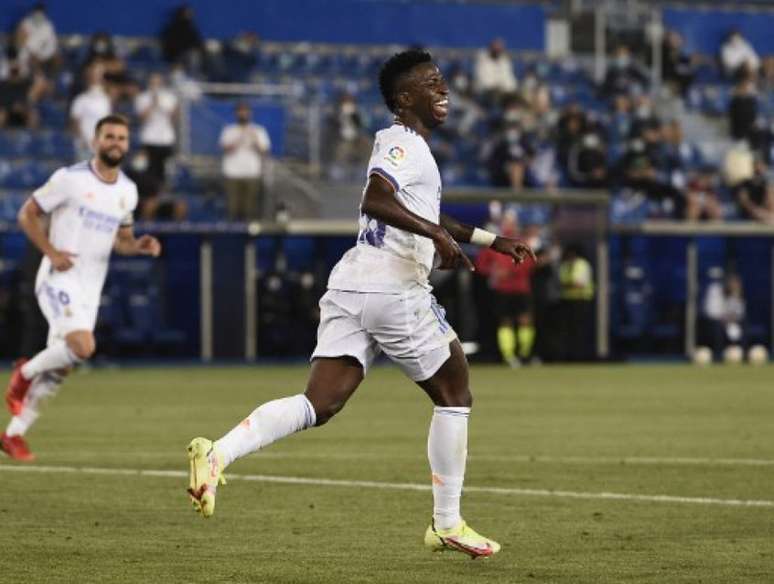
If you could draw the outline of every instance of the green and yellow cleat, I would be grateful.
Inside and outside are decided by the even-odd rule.
[[[444,530],[436,529],[433,522],[428,528],[425,534],[424,544],[433,551],[457,551],[468,555],[473,559],[481,557],[489,557],[500,551],[501,545],[495,541],[487,538],[479,534],[462,521],[457,527]]]
[[[223,466],[220,458],[214,448],[213,442],[205,438],[200,437],[192,440],[187,449],[190,466],[189,475],[189,486],[187,490],[196,511],[201,513],[203,517],[208,518],[214,514],[216,490],[219,484],[226,484],[222,471]]]

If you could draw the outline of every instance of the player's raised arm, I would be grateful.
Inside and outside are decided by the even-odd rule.
[[[57,250],[50,242],[42,221],[45,212],[36,201],[34,197],[30,197],[23,205],[18,213],[17,218],[19,225],[29,240],[46,256],[50,259],[52,267],[57,271],[65,271],[70,269],[73,265],[72,259],[77,254],[62,250]]]
[[[145,255],[155,257],[159,256],[162,248],[160,242],[154,237],[146,234],[136,239],[132,225],[120,227],[117,233],[113,251],[121,255]]]
[[[473,270],[473,265],[447,230],[443,227],[425,219],[406,208],[396,197],[394,188],[387,179],[376,173],[372,173],[367,183],[361,208],[362,212],[372,218],[383,222],[388,225],[431,239],[434,243],[441,260],[440,269],[451,269],[462,265]]]
[[[485,247],[489,247],[502,254],[511,256],[515,263],[520,263],[528,258],[536,260],[534,252],[528,244],[517,239],[503,237],[491,232],[464,224],[449,216],[442,213],[440,217],[440,224],[456,241],[464,243],[471,243]]]

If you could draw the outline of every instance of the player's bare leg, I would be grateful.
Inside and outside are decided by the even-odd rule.
[[[460,515],[460,500],[464,478],[467,454],[467,434],[468,418],[472,404],[467,361],[459,341],[455,339],[450,345],[451,356],[430,379],[418,383],[435,404],[428,440],[428,456],[431,468],[434,505],[433,520],[425,535],[425,544],[435,551],[451,550],[464,553],[474,558],[491,556],[500,550],[500,544],[478,534],[467,525]]]
[[[195,509],[206,518],[214,513],[216,489],[224,481],[222,473],[227,466],[237,459],[257,451],[282,438],[310,427],[324,424],[340,410],[358,387],[364,377],[362,367],[356,360],[349,357],[319,358],[313,361],[305,393],[270,401],[260,406],[222,438],[214,442],[204,438],[196,438],[189,444],[190,482],[188,491]]]

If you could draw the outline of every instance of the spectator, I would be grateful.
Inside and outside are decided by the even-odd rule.
[[[160,182],[164,182],[166,174],[166,161],[172,155],[176,141],[176,133],[175,129],[179,106],[177,96],[166,86],[163,76],[159,73],[152,73],[149,78],[147,90],[136,97],[135,104],[135,110],[140,118],[141,124],[139,136],[140,142],[147,154],[149,159],[148,171]]]
[[[506,52],[504,42],[500,39],[494,39],[486,50],[479,51],[476,57],[474,68],[474,88],[488,103],[498,103],[503,96],[514,92],[518,85],[513,71],[513,67],[510,57]]]
[[[607,69],[601,92],[604,98],[612,100],[618,95],[630,95],[634,93],[644,93],[648,86],[648,77],[632,59],[629,48],[625,45],[619,45],[616,49],[613,57]]]
[[[189,5],[185,4],[178,7],[162,30],[160,40],[164,57],[167,62],[172,63],[182,62],[190,69],[200,67],[204,54],[204,44],[202,36],[193,18],[194,16],[193,10]]]
[[[723,219],[722,205],[716,188],[717,174],[715,168],[704,164],[689,181],[686,188],[684,218],[689,221],[698,221],[702,220],[719,221]]]
[[[742,182],[734,188],[733,192],[741,213],[744,218],[768,224],[774,225],[774,185],[770,184],[767,177],[767,168],[763,159],[757,158],[754,164],[754,174],[751,178]]]
[[[554,248],[543,245],[535,249],[536,257],[536,262],[531,274],[532,310],[535,333],[535,339],[533,351],[535,358],[545,362],[555,361],[560,357],[561,333],[561,321],[559,317],[561,293],[561,288],[555,259]]]
[[[487,165],[492,186],[499,187],[522,188],[524,184],[526,171],[530,161],[530,153],[522,132],[518,119],[505,120],[505,127],[499,139],[495,143],[487,159]]]
[[[226,44],[223,51],[223,59],[226,81],[228,82],[243,83],[249,82],[251,74],[255,69],[258,63],[258,55],[260,44],[259,36],[252,32],[244,32],[239,34]]]
[[[705,293],[703,309],[706,325],[706,336],[716,358],[720,358],[725,348],[730,345],[745,345],[745,320],[746,306],[741,278],[736,274],[731,273],[723,281],[716,277],[715,281],[709,284]]]
[[[489,286],[494,293],[495,315],[497,319],[497,337],[498,345],[503,361],[511,367],[517,367],[532,357],[532,351],[535,335],[531,314],[530,275],[533,264],[531,260],[516,265],[511,258],[495,252],[490,248],[484,248],[476,259],[476,267],[479,274],[487,277]],[[506,237],[517,237],[519,233],[518,224],[518,217],[514,209],[505,213],[499,232]]]
[[[48,86],[41,74],[37,73],[30,76],[23,75],[21,66],[18,59],[10,63],[7,79],[0,80],[0,128],[22,128],[33,129],[39,126],[39,116],[35,106],[47,90]]]
[[[574,186],[593,189],[604,188],[608,185],[607,158],[606,147],[597,132],[587,132],[570,149],[568,165],[570,183]]]
[[[71,105],[70,116],[72,126],[75,136],[75,146],[78,159],[90,158],[92,154],[91,145],[97,123],[101,118],[110,114],[112,109],[111,100],[104,87],[103,75],[104,71],[100,64],[93,64],[86,72],[87,86],[86,90],[77,96]]]
[[[751,74],[755,76],[760,66],[760,60],[756,52],[752,46],[742,35],[738,30],[733,30],[721,46],[720,56],[723,70],[727,77],[734,78]]]
[[[695,74],[693,58],[684,51],[683,46],[683,39],[681,35],[675,31],[667,31],[664,37],[662,45],[662,76],[664,81],[673,85],[675,92],[684,98],[693,81]]]
[[[561,338],[563,343],[562,354],[564,360],[573,361],[582,361],[590,359],[592,355],[590,348],[592,347],[594,282],[591,264],[582,256],[580,246],[572,244],[565,248],[559,270],[559,278],[561,289],[561,297],[560,310],[562,331]]]
[[[141,219],[147,221],[171,220],[182,221],[187,217],[187,206],[185,202],[169,194],[164,193],[164,182],[155,174],[151,170],[151,159],[145,148],[141,148],[131,158],[125,170],[127,175],[136,183],[139,197],[137,213]]]
[[[729,104],[728,112],[731,136],[736,140],[745,140],[750,141],[755,128],[755,124],[758,114],[759,105],[755,79],[753,75],[746,74],[742,76],[734,89],[732,97]]]
[[[333,144],[333,161],[336,166],[348,168],[366,158],[370,150],[370,140],[364,131],[365,122],[354,97],[347,92],[340,96],[335,110],[329,122],[331,139],[329,143]]]
[[[262,174],[266,156],[270,149],[270,139],[265,127],[252,123],[252,114],[250,106],[241,102],[236,108],[237,123],[226,126],[220,135],[220,144],[223,151],[222,171],[225,179],[229,220],[253,220],[262,214]]]
[[[570,151],[572,147],[585,133],[588,129],[589,125],[586,115],[578,103],[572,103],[565,108],[558,121],[557,126],[557,148],[559,164],[566,173],[568,171]]]
[[[58,44],[55,30],[53,25],[46,13],[46,6],[42,3],[38,3],[18,25],[15,35],[15,43],[22,68],[27,71],[41,69],[50,74],[58,61]]]
[[[113,101],[126,98],[133,98],[139,90],[138,83],[130,76],[125,62],[117,53],[112,37],[107,32],[97,32],[92,36],[86,58],[83,65],[82,70],[87,70],[94,65],[100,65],[103,71],[103,78],[105,89]]]

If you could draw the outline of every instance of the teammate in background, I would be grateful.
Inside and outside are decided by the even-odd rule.
[[[360,231],[356,245],[345,254],[331,272],[327,291],[320,301],[321,312],[318,339],[305,392],[261,405],[219,441],[196,438],[187,446],[190,465],[190,495],[196,510],[208,518],[214,511],[216,491],[224,469],[234,461],[298,431],[324,424],[339,412],[363,380],[376,355],[382,350],[429,395],[435,406],[429,432],[428,445],[434,503],[433,519],[425,534],[425,545],[434,550],[454,550],[476,557],[493,555],[501,546],[470,529],[460,516],[460,500],[466,463],[468,418],[472,402],[468,381],[468,365],[457,337],[432,295],[428,280],[435,254],[439,255],[439,269],[473,268],[457,241],[489,246],[519,262],[533,254],[526,244],[464,225],[440,213],[441,185],[439,170],[428,145],[432,131],[446,120],[449,108],[447,83],[427,52],[412,50],[393,55],[382,67],[379,83],[386,104],[396,117],[393,126],[377,132],[367,174],[367,182],[360,208]]]
[[[31,359],[17,362],[6,391],[6,403],[13,416],[6,430],[0,437],[0,448],[13,459],[31,462],[35,458],[23,437],[38,417],[42,399],[57,392],[65,376],[73,366],[90,358],[95,350],[94,330],[100,298],[112,249],[123,255],[160,255],[160,242],[148,234],[136,239],[133,232],[133,214],[138,198],[136,185],[119,170],[129,148],[129,130],[127,120],[121,116],[110,115],[98,120],[93,141],[95,156],[91,160],[60,169],[24,203],[18,215],[19,224],[28,238],[44,255],[37,273],[35,289],[39,305],[49,325],[47,347]],[[48,235],[40,222],[43,215],[51,216]]]

